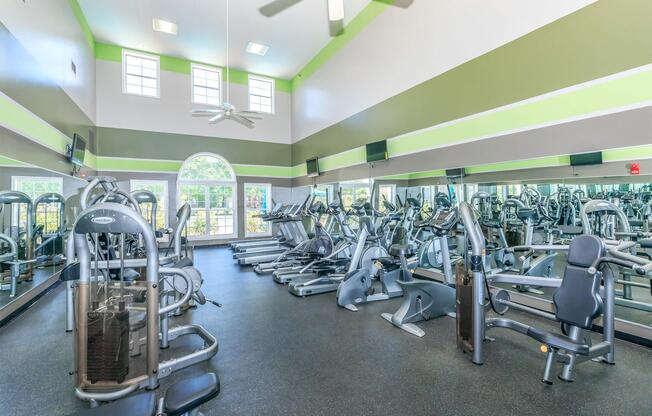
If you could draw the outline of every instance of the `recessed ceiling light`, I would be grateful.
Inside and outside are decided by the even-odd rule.
[[[249,43],[248,41],[246,48],[246,52],[258,55],[263,56],[268,52],[269,47],[265,45],[250,41]]]
[[[176,36],[178,27],[177,24],[167,21],[156,18],[153,21],[153,30],[156,31],[166,33]]]

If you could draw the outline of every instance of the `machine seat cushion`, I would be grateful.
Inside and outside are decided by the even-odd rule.
[[[566,351],[582,355],[589,355],[589,345],[585,344],[578,344],[570,338],[565,335],[547,332],[533,327],[530,327],[527,332],[527,335],[544,344],[560,349],[566,350]]]
[[[408,245],[398,244],[394,244],[390,246],[389,250],[389,254],[393,256],[398,257],[402,255],[405,256],[409,255],[411,252],[410,246]]]
[[[593,320],[601,313],[603,303],[599,293],[602,273],[589,274],[588,269],[605,251],[604,244],[601,239],[593,235],[584,235],[573,238],[568,251],[567,264],[562,282],[553,295],[553,302],[555,306],[556,316],[561,322],[587,329],[591,329]]]
[[[643,239],[640,239],[637,241],[640,245],[640,247],[645,248],[652,248],[652,238],[647,238]]]
[[[215,373],[207,373],[200,376],[195,377],[178,382],[173,385],[166,391],[164,403],[164,410],[167,416],[176,416],[181,415],[200,406],[202,404],[212,399],[218,395],[220,391],[220,383]]]
[[[94,408],[85,409],[69,415],[70,416],[113,416],[117,415],[142,416],[151,416],[155,414],[156,410],[156,398],[154,392],[144,392]]]
[[[644,225],[644,221],[640,220],[637,220],[631,219],[627,222],[629,222],[630,226],[635,227],[641,227]]]

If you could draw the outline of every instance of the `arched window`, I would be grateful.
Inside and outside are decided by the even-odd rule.
[[[179,205],[187,201],[193,210],[188,223],[188,235],[197,238],[221,238],[232,237],[236,235],[236,176],[230,164],[220,156],[208,153],[199,153],[188,158],[183,164],[178,174],[177,199]]]

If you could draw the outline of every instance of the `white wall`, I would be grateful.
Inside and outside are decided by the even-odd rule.
[[[339,51],[293,93],[293,142],[302,139],[378,103],[545,25],[591,3],[596,0],[424,0],[413,1],[409,8],[389,7],[377,17],[347,45]]]
[[[96,60],[97,78],[97,126],[106,127],[216,137],[255,140],[283,143],[290,143],[291,93],[275,91],[275,115],[262,115],[263,119],[257,121],[255,128],[250,129],[232,121],[224,121],[215,125],[210,125],[207,118],[191,117],[191,109],[203,107],[191,104],[191,84],[190,75],[160,70],[160,98],[154,98],[123,94],[122,89],[122,63],[112,61]],[[246,85],[231,83],[231,103],[241,110],[248,109],[248,90]]]
[[[62,88],[81,109],[91,121],[95,122],[95,60],[93,52],[88,44],[67,0],[0,0],[0,20],[35,59],[50,75],[53,81]],[[76,64],[76,76],[71,69],[71,60]]]

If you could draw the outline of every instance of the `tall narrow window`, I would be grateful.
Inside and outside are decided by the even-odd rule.
[[[217,106],[221,104],[221,72],[219,69],[203,66],[196,64],[191,64],[192,76],[192,103],[197,104],[201,104]]]
[[[244,185],[245,237],[260,236],[271,235],[271,226],[269,222],[263,221],[260,215],[271,209],[271,184],[253,184],[247,183]]]
[[[177,189],[178,195],[177,200],[179,204],[186,202],[190,204],[192,212],[188,222],[188,232],[190,237],[197,238],[224,238],[233,237],[237,233],[236,226],[236,179],[234,171],[228,162],[220,156],[208,153],[201,153],[191,157],[185,161],[179,173]]]
[[[123,70],[123,93],[152,97],[159,97],[159,58],[158,56],[139,53],[126,50],[123,50],[122,54]]]
[[[146,190],[151,192],[156,196],[157,202],[156,220],[157,228],[167,228],[168,224],[168,182],[165,180],[130,180],[130,188],[132,192],[136,190]],[[142,214],[146,217],[147,220],[151,222],[151,218],[147,218],[147,217],[151,211],[151,207],[142,210]]]
[[[274,114],[274,80],[272,79],[249,75],[249,110],[264,113]]]

